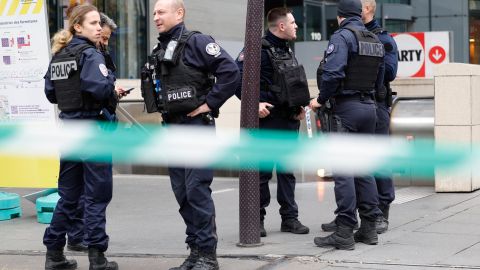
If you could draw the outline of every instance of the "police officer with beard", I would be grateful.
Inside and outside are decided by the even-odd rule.
[[[301,120],[305,117],[305,112],[302,106],[308,105],[309,99],[309,91],[303,66],[299,65],[289,45],[289,41],[295,40],[297,27],[291,9],[281,7],[270,10],[267,15],[268,27],[267,33],[262,39],[260,92],[259,115],[259,129],[285,130],[298,132]],[[296,234],[309,234],[309,228],[303,225],[298,219],[298,207],[295,201],[295,186],[296,180],[293,172],[277,171],[277,199],[280,206],[280,213],[282,220],[280,228],[282,232],[290,232]],[[269,181],[272,177],[272,171],[275,164],[264,164],[264,167],[270,167],[267,170],[263,169],[260,173],[260,207],[261,225],[260,232],[262,238],[267,235],[264,225],[266,209],[270,202]],[[244,51],[239,54],[236,62],[243,73]],[[241,98],[241,86],[236,92],[237,97]]]
[[[310,105],[314,110],[323,106],[331,108],[332,132],[342,132],[358,134],[374,134],[376,125],[376,106],[374,98],[376,88],[383,85],[384,67],[383,63],[384,51],[383,46],[375,35],[367,30],[364,26],[361,19],[362,7],[360,0],[340,0],[338,4],[338,17],[339,29],[331,37],[325,56],[320,65],[317,80],[320,92],[318,98],[311,101]],[[342,175],[334,174],[335,194],[337,205],[336,231],[327,237],[317,237],[313,240],[318,247],[335,247],[339,249],[353,250],[356,242],[362,242],[368,244],[378,244],[378,238],[375,227],[375,220],[382,214],[378,207],[378,196],[374,178],[369,175]],[[358,207],[361,220],[361,228],[353,235],[353,229],[357,222],[356,211]]]
[[[159,94],[162,101],[161,106],[162,118],[167,125],[187,125],[209,127],[213,130],[215,125],[214,118],[218,116],[219,109],[227,99],[233,95],[240,79],[239,71],[232,58],[215,42],[213,38],[195,31],[189,31],[184,24],[185,9],[183,0],[158,0],[154,7],[154,21],[159,32],[159,41],[150,58],[153,62],[155,87]],[[186,242],[190,249],[190,255],[181,266],[171,269],[192,269],[196,270],[219,269],[216,253],[217,240],[214,203],[212,199],[210,186],[213,180],[213,170],[209,169],[187,168],[179,168],[169,167],[169,172],[172,188],[180,208],[180,213],[186,225]]]

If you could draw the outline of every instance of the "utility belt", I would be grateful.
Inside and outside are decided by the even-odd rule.
[[[373,94],[361,93],[356,93],[358,94],[353,94],[339,95],[334,97],[330,99],[332,103],[336,103],[348,101],[372,101],[375,99],[374,98]]]
[[[215,114],[215,112],[209,112],[207,113],[203,113],[198,115],[194,117],[190,117],[185,114],[162,113],[162,117],[163,121],[162,124],[181,124],[189,121],[196,118],[201,118],[204,125],[213,125],[214,123],[214,117],[218,117],[218,114]]]

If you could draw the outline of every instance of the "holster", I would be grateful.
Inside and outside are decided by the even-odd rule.
[[[393,96],[398,94],[396,93],[398,92],[393,92],[391,86],[390,88],[390,83],[387,83],[385,86],[387,90],[386,102],[387,108],[391,107],[393,104]]]
[[[346,132],[346,130],[343,126],[340,117],[334,114],[333,115],[334,100],[328,100],[324,105],[319,108],[317,112],[317,116],[320,121],[320,128],[321,132],[325,133],[326,132]]]

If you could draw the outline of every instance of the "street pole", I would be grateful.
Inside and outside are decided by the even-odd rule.
[[[242,82],[241,115],[241,128],[246,130],[258,128],[259,120],[258,114],[260,83],[261,45],[264,11],[264,0],[248,0],[246,24],[244,59],[243,75]],[[259,178],[258,164],[252,163],[244,170],[240,171],[239,188],[239,241],[238,246],[247,247],[262,245],[260,241],[260,201]]]

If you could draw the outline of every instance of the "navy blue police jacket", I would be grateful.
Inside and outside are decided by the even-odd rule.
[[[206,49],[209,44],[217,42],[210,36],[202,34],[195,34],[188,39],[185,47],[183,60],[186,65],[206,71],[212,74],[216,77],[216,82],[206,97],[206,103],[211,110],[219,110],[222,105],[234,94],[240,80],[240,73],[234,61],[228,53],[224,49],[220,47],[220,52],[214,55],[209,54]],[[184,23],[180,23],[168,31],[159,35],[160,44],[165,50],[171,39],[178,39],[183,31],[187,31],[185,27]]]
[[[115,80],[113,73],[109,70],[105,76],[100,67],[105,67],[105,60],[103,55],[98,51],[93,43],[86,38],[79,36],[74,36],[71,42],[66,47],[72,47],[80,44],[84,44],[88,43],[95,47],[86,49],[83,51],[79,65],[83,67],[80,74],[81,90],[90,93],[94,98],[100,102],[105,102],[110,98],[112,98],[115,94],[114,86]],[[64,119],[95,119],[100,115],[100,110],[96,111],[88,111],[78,110],[80,111],[64,112],[60,112],[59,118]],[[50,65],[45,78],[45,94],[50,103],[56,104],[55,88],[53,83],[50,79]]]
[[[384,60],[385,68],[384,83],[389,83],[393,81],[396,77],[398,66],[398,50],[397,45],[393,38],[392,38],[385,29],[377,35],[379,39],[385,47],[385,53]],[[378,22],[375,19],[365,25],[368,30],[373,32],[376,29],[381,28]]]
[[[274,93],[263,88],[262,86],[267,85],[272,85],[273,81],[274,69],[268,53],[268,48],[262,47],[261,54],[261,60],[260,83],[260,93],[259,102],[267,102],[274,105],[278,108],[279,104],[278,100]],[[283,52],[288,52],[289,48],[288,41],[280,38],[271,33],[268,29],[264,37],[271,45]],[[243,48],[236,60],[238,66],[243,77],[244,52]],[[235,93],[238,98],[241,99],[242,84],[240,83],[239,87]]]
[[[332,35],[327,48],[325,59],[325,63],[323,68],[322,81],[320,88],[320,93],[317,100],[320,104],[324,104],[328,99],[336,95],[343,79],[345,78],[345,71],[347,67],[349,59],[353,56],[358,53],[358,43],[354,33],[344,27],[349,26],[361,30],[366,30],[366,29],[360,17],[351,17],[345,19],[340,25],[339,29]],[[376,88],[381,85],[383,85],[383,79],[385,70],[385,66],[382,64],[377,75]],[[353,94],[359,93],[354,89],[345,89],[345,92],[349,92]]]

